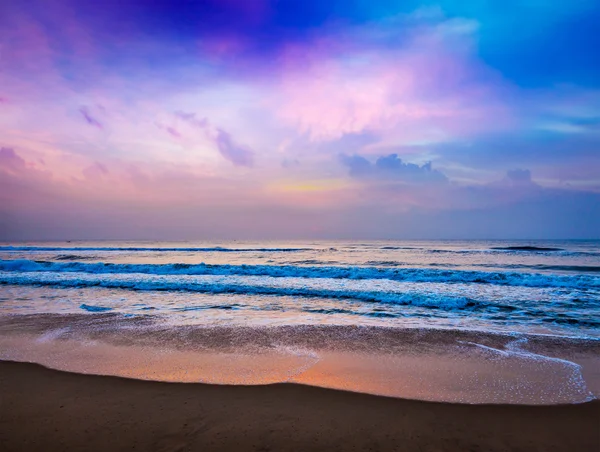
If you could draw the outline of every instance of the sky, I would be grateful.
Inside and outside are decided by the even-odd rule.
[[[0,0],[0,240],[156,239],[169,240],[220,239],[384,239],[485,238],[530,239],[600,238],[600,21],[600,4],[595,0],[518,1],[442,0],[430,3],[408,0],[105,0],[91,3],[74,0]]]

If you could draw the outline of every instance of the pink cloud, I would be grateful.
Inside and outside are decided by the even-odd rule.
[[[412,36],[404,37],[404,45],[372,48],[364,31],[357,29],[354,44],[350,36],[322,38],[306,47],[290,47],[282,58],[286,67],[273,106],[282,120],[297,127],[314,141],[338,139],[345,134],[373,131],[391,132],[395,138],[406,143],[431,138],[466,136],[505,125],[510,120],[507,108],[500,98],[501,82],[477,63],[467,42],[472,39],[470,28],[445,31],[458,34],[453,40],[439,39],[440,27],[424,27]]]
[[[101,129],[103,128],[102,124],[96,119],[92,116],[87,107],[80,107],[79,111],[85,120],[88,124]]]
[[[18,173],[26,169],[27,166],[25,160],[16,154],[14,150],[10,148],[2,147],[0,150],[0,168],[8,172],[13,173]]]
[[[93,164],[86,168],[82,170],[82,174],[83,174],[86,180],[97,180],[102,178],[108,175],[109,173],[108,169],[102,164],[98,162],[94,162]]]

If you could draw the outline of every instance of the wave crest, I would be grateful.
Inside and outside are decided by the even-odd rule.
[[[474,283],[510,286],[562,288],[573,289],[600,289],[600,277],[595,275],[559,275],[532,273],[496,272],[418,268],[386,268],[351,266],[315,266],[271,265],[189,264],[126,264],[75,262],[52,262],[24,260],[0,260],[0,271],[13,272],[49,272],[66,273],[79,272],[97,274],[134,274],[167,275],[222,275],[315,278],[344,279],[356,280],[367,279],[385,279],[395,281],[419,282],[460,283]]]

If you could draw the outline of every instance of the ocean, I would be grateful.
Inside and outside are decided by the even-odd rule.
[[[0,282],[2,289],[0,313],[45,313],[112,312],[130,316],[154,314],[171,323],[267,325],[315,324],[442,328],[537,333],[581,337],[600,337],[600,241],[531,241],[323,242],[236,242],[219,243],[111,242],[8,244],[0,245]]]
[[[600,241],[233,241],[225,242],[95,242],[5,243],[0,246],[0,320],[2,335],[0,358],[38,362],[69,370],[171,380],[244,383],[283,381],[304,376],[326,349],[345,353],[361,351],[365,364],[373,354],[392,354],[398,363],[393,371],[371,363],[372,374],[353,386],[346,366],[344,383],[323,383],[323,371],[315,384],[350,389],[363,388],[367,392],[438,400],[567,402],[588,400],[593,392],[584,383],[579,363],[565,359],[572,355],[598,358],[600,335]],[[462,366],[478,354],[492,353],[486,363],[496,367],[499,357],[514,360],[498,368],[499,374],[529,362],[526,373],[538,372],[518,398],[511,383],[502,391],[466,390],[455,397],[445,389],[398,389],[393,381],[410,360],[415,375],[430,375],[430,384],[439,370],[430,358],[425,369],[413,358],[420,347],[423,356],[436,356],[464,380]],[[550,368],[553,381],[541,396],[534,385]],[[226,351],[228,364],[235,354],[241,362],[225,366],[214,353],[207,362],[206,351]],[[440,358],[439,351],[452,349],[451,359]],[[375,375],[386,375],[384,383],[374,385]],[[566,391],[561,379],[567,378],[572,390]],[[194,357],[203,351],[203,365]],[[557,398],[557,386],[564,396]]]

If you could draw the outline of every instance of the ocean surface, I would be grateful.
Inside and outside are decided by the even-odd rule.
[[[113,313],[128,317],[153,315],[166,324],[217,326],[347,325],[445,329],[539,334],[585,338],[600,338],[600,241],[321,241],[259,242],[230,241],[226,242],[96,242],[0,243],[0,314],[84,314]]]

